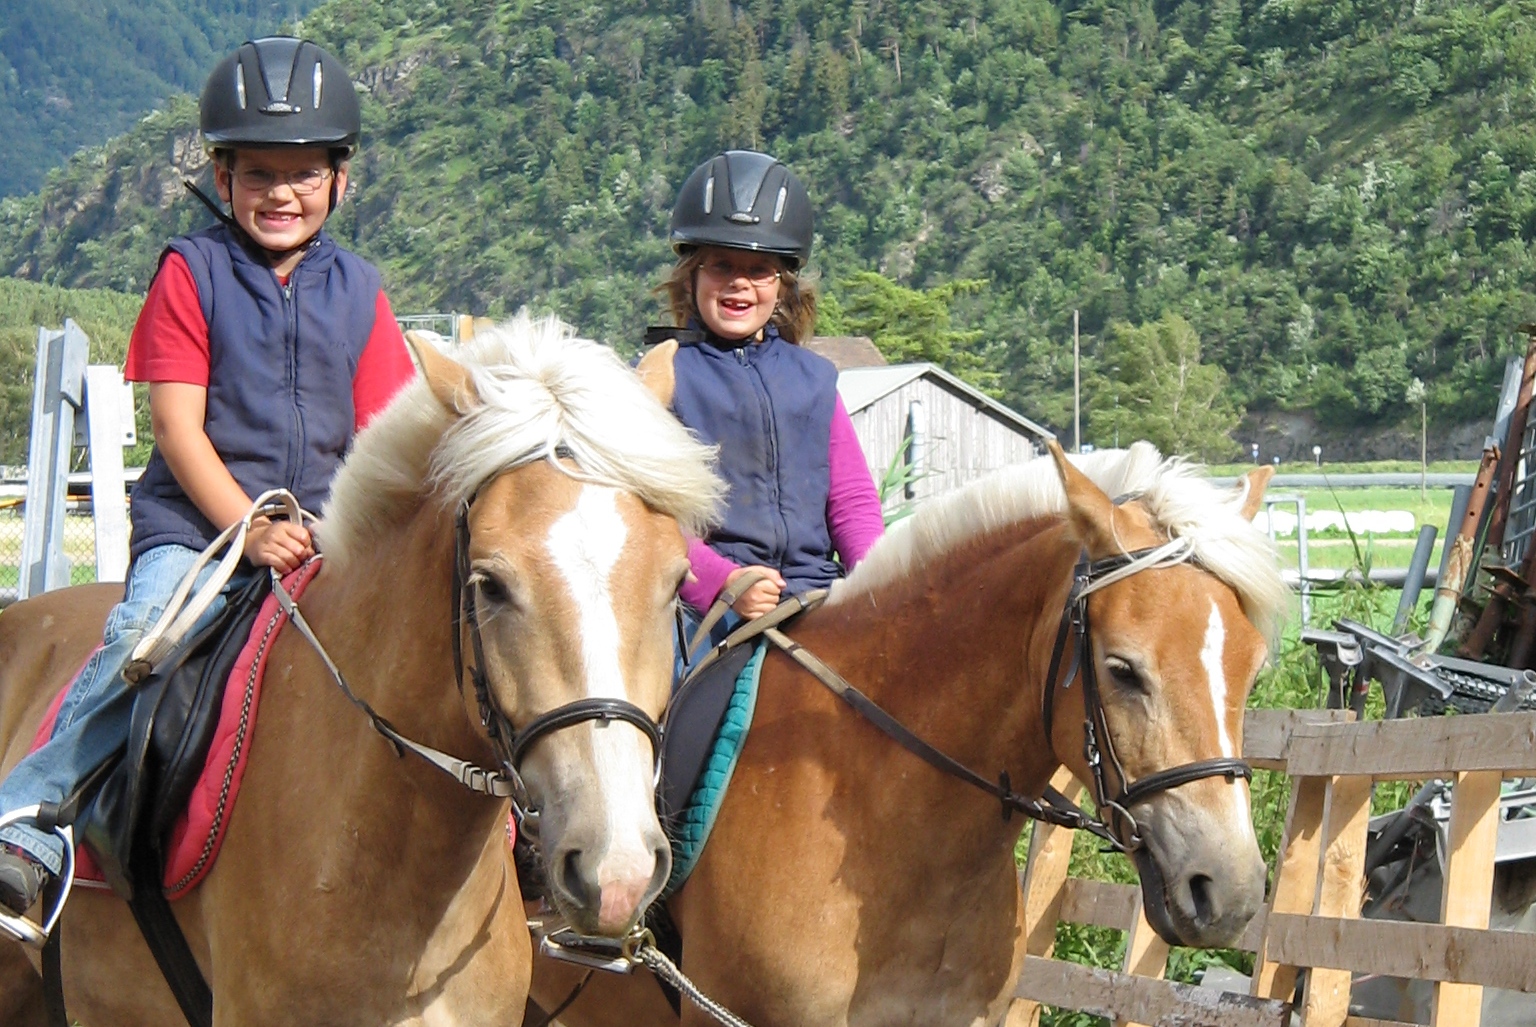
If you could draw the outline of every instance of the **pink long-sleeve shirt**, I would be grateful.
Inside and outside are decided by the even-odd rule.
[[[840,396],[836,400],[831,422],[828,453],[830,486],[826,512],[829,534],[835,549],[848,569],[860,562],[885,529],[880,501],[849,415]],[[685,583],[678,593],[684,602],[701,611],[709,608],[722,590],[729,575],[741,566],[711,549],[703,540],[692,539],[688,554],[694,579]]]

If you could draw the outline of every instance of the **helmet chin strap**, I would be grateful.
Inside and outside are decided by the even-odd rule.
[[[263,253],[274,266],[291,256],[308,248],[315,241],[313,236],[296,246],[280,250],[267,247],[260,244],[228,213],[208,196],[189,177],[184,177],[182,181],[185,188],[195,196],[213,213],[216,218],[231,229],[251,246]],[[334,211],[337,200],[337,193],[335,181],[333,176],[330,195],[330,211]]]

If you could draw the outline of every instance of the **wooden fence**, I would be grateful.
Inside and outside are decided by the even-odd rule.
[[[1138,887],[1069,878],[1070,831],[1036,824],[1022,881],[1025,898],[1025,961],[1005,1027],[1034,1027],[1041,1003],[1103,1015],[1118,1024],[1169,1027],[1284,1027],[1290,1018],[1299,970],[1308,970],[1296,1010],[1309,1027],[1405,1027],[1397,1023],[1348,1016],[1352,973],[1436,981],[1431,1027],[1477,1027],[1484,986],[1536,992],[1536,934],[1488,930],[1501,783],[1505,777],[1536,777],[1536,712],[1350,723],[1347,714],[1329,711],[1250,711],[1245,728],[1245,755],[1255,767],[1288,772],[1293,791],[1269,901],[1237,947],[1256,953],[1252,994],[1242,995],[1162,981],[1169,949],[1145,921]],[[1360,919],[1372,782],[1434,778],[1454,781],[1441,924]],[[1128,931],[1125,957],[1118,973],[1050,959],[1058,920]],[[1082,786],[1063,771],[1053,783],[1070,795]]]

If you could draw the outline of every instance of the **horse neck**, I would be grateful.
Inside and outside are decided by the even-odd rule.
[[[1036,794],[1059,764],[1047,744],[1043,722],[1043,685],[1077,550],[1059,520],[1025,522],[969,541],[867,600],[846,603],[854,620],[834,631],[853,640],[848,655],[836,654],[828,662],[850,668],[879,667],[876,673],[853,673],[852,682],[931,744],[988,778],[1006,770],[1013,788]],[[926,778],[940,796],[949,784],[936,774]],[[894,746],[882,735],[866,744]]]
[[[301,602],[311,623],[355,694],[409,739],[486,767],[494,766],[494,753],[471,712],[473,700],[455,687],[450,603],[454,554],[452,517],[428,501],[403,526],[394,542],[378,545],[367,557],[325,569]],[[400,756],[378,735],[362,711],[334,698],[326,708],[335,715],[316,718],[310,743],[367,765],[370,772],[343,776],[369,795],[344,798],[384,809],[390,802],[390,781],[399,789],[402,775],[444,794],[440,807],[445,818],[461,813],[475,819],[494,813],[499,804],[471,794],[412,754]],[[327,673],[315,662],[320,675],[313,688],[341,694]],[[345,782],[332,779],[327,790],[345,789]]]

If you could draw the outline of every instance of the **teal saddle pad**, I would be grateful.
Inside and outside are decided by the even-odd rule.
[[[663,896],[672,894],[683,885],[696,865],[711,832],[752,721],[767,641],[759,640],[744,665],[736,675],[718,729],[686,802],[668,813],[667,824],[673,859],[671,875],[663,891]]]

